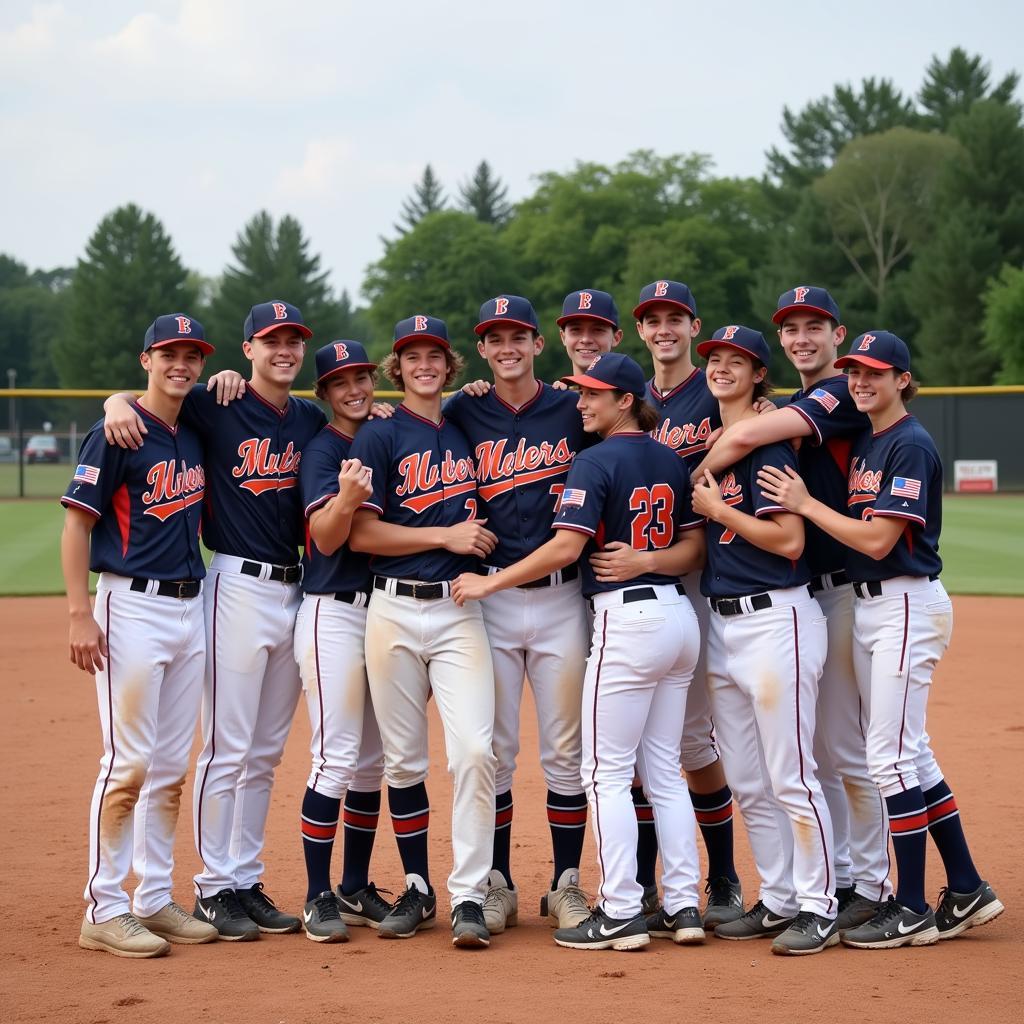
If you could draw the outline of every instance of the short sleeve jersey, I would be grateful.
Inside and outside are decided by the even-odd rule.
[[[306,399],[291,397],[283,410],[263,398],[248,384],[244,395],[227,406],[216,405],[215,393],[198,384],[186,399],[181,418],[195,428],[203,440],[208,474],[207,496],[203,513],[203,538],[208,548],[220,553],[282,565],[296,564],[304,535],[298,476],[303,447],[327,424],[321,408]]]
[[[377,512],[383,522],[410,527],[450,527],[477,517],[478,503],[473,459],[466,436],[443,415],[438,425],[399,405],[389,420],[372,420],[361,428],[351,448],[350,457],[357,458],[371,470],[372,494],[362,507]],[[381,576],[439,583],[480,568],[475,557],[455,554],[440,548],[411,555],[371,557],[371,569]]]
[[[498,536],[498,545],[486,561],[500,569],[522,559],[550,538],[552,521],[572,460],[579,451],[593,443],[583,429],[577,406],[578,394],[573,391],[559,391],[538,381],[535,397],[517,409],[504,402],[493,388],[484,396],[477,398],[458,392],[444,406],[445,417],[459,427],[467,437],[475,458],[480,517],[488,519],[487,527]]]
[[[795,587],[809,582],[810,572],[804,557],[793,560],[771,553],[752,544],[739,534],[727,529],[720,523],[709,521],[707,525],[707,561],[701,577],[701,589],[705,596],[718,598],[747,596],[768,590]],[[783,442],[766,445],[756,449],[720,475],[718,483],[724,501],[747,515],[760,517],[787,510],[766,498],[757,484],[757,474],[765,465],[784,470],[787,466],[797,469],[797,459],[791,443]]]
[[[205,477],[201,443],[196,433],[183,424],[172,427],[137,404],[133,405],[148,427],[145,444],[135,451],[106,443],[102,420],[92,427],[82,443],[74,476],[60,503],[66,507],[78,508],[98,518],[90,537],[90,570],[126,576],[166,580],[202,579],[206,573],[200,550],[199,532],[205,489]]]
[[[661,393],[652,380],[648,382],[646,397],[658,413],[661,421],[652,436],[675,452],[686,464],[691,473],[702,460],[706,451],[706,442],[712,433],[721,426],[719,404],[709,390],[704,372],[697,367],[688,378],[669,392]]]
[[[842,512],[846,509],[847,481],[853,440],[870,424],[866,415],[858,411],[849,390],[845,375],[840,374],[794,393],[787,407],[796,411],[812,429],[811,437],[805,438],[798,452],[799,470],[812,496],[837,511]],[[806,534],[805,555],[811,573],[816,576],[846,568],[848,549],[829,534],[808,521],[805,525]]]
[[[851,579],[861,582],[883,580],[899,576],[938,576],[943,566],[938,551],[942,513],[942,464],[932,438],[915,417],[908,414],[894,425],[878,433],[865,430],[854,443],[848,482],[848,512],[852,517],[868,519],[874,516],[894,517],[905,521],[905,527],[893,548],[883,559],[876,560],[851,549],[848,556],[848,572]]]
[[[554,528],[580,531],[590,537],[582,558],[583,592],[586,596],[622,589],[624,584],[597,581],[588,556],[615,541],[625,542],[636,550],[647,551],[665,548],[674,543],[680,531],[701,526],[704,521],[692,511],[689,475],[684,461],[646,433],[624,432],[612,435],[601,443],[578,454],[568,474]],[[628,586],[675,583],[679,578],[657,573],[644,573],[629,581]]]
[[[344,543],[332,556],[321,553],[310,535],[309,518],[339,492],[338,475],[343,461],[348,458],[353,439],[329,424],[304,447],[299,473],[301,498],[306,522],[306,535],[303,559],[303,591],[312,594],[365,591],[369,588],[369,557],[362,553],[350,551]]]

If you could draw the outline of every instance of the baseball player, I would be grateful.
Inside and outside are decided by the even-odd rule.
[[[451,580],[493,553],[497,539],[477,517],[478,501],[473,458],[467,438],[441,414],[442,391],[459,373],[463,361],[451,351],[444,321],[418,314],[396,324],[393,350],[381,369],[405,397],[390,419],[370,422],[360,430],[349,453],[371,472],[372,493],[353,517],[349,548],[372,554],[373,588],[366,624],[366,669],[384,750],[390,810],[406,877],[406,888],[377,929],[382,938],[405,938],[436,923],[436,899],[429,880],[427,846],[429,811],[425,782],[428,766],[426,699],[432,690],[444,728],[449,768],[455,780],[452,825],[453,868],[448,880],[454,946],[486,947],[490,941],[482,909],[491,865],[495,822],[494,679],[487,635],[479,608],[461,609],[450,599]]]
[[[633,311],[638,331],[652,357],[654,374],[647,387],[646,399],[660,415],[654,437],[674,451],[690,471],[703,454],[707,441],[721,425],[718,404],[709,391],[704,374],[693,366],[690,347],[699,334],[701,324],[692,291],[683,283],[660,279],[645,286]],[[716,747],[705,675],[706,650],[703,645],[687,696],[687,712],[682,749],[682,762],[708,858],[707,902],[702,920],[710,930],[743,914],[742,889],[734,866],[732,796]],[[641,834],[638,855],[641,882],[645,887],[645,911],[653,914],[659,903],[654,881],[657,847],[649,804],[640,786],[632,791]],[[625,546],[610,546],[591,557],[600,579],[625,581],[635,573],[637,556]],[[704,601],[694,603],[702,636],[707,636],[709,611]],[[689,593],[696,595],[700,588],[698,575],[683,581]]]
[[[494,752],[497,760],[494,852],[484,908],[486,926],[493,935],[518,922],[518,892],[511,875],[510,849],[513,808],[512,782],[519,745],[519,717],[525,676],[529,680],[536,704],[541,761],[547,786],[546,802],[554,865],[550,890],[541,899],[541,914],[558,927],[574,926],[591,913],[578,882],[588,805],[580,777],[580,712],[589,633],[576,563],[486,598],[481,607],[492,654],[495,678]],[[484,568],[493,573],[528,554],[550,537],[552,520],[573,456],[591,442],[584,433],[575,394],[553,389],[534,378],[534,359],[545,345],[531,302],[515,295],[499,295],[480,306],[477,350],[493,372],[494,384],[482,398],[457,393],[443,406],[446,419],[464,431],[475,457],[480,515],[488,521],[498,541]]]
[[[744,916],[715,928],[716,937],[738,940],[775,936],[772,953],[808,956],[838,943],[831,821],[816,775],[813,748],[817,688],[827,644],[825,617],[809,589],[810,572],[803,557],[804,522],[761,494],[754,479],[763,466],[796,466],[795,452],[788,443],[762,446],[728,469],[717,480],[708,472],[694,488],[693,510],[707,517],[707,563],[700,582],[711,608],[707,650],[707,674],[718,739],[732,790],[736,793],[761,881],[760,898]],[[765,392],[770,353],[762,334],[749,328],[730,324],[696,347],[707,360],[708,385],[719,403],[724,428],[757,414],[753,402]]]
[[[577,926],[556,929],[555,942],[569,948],[633,950],[649,944],[650,932],[642,910],[643,887],[636,881],[636,820],[629,793],[636,767],[653,802],[664,864],[665,908],[651,930],[682,942],[703,941],[704,933],[697,908],[699,872],[694,814],[678,767],[687,688],[700,647],[698,625],[677,575],[703,559],[703,534],[690,508],[688,475],[683,464],[649,436],[657,415],[643,400],[645,381],[639,366],[629,357],[613,353],[598,357],[586,374],[563,378],[581,387],[578,403],[585,429],[605,440],[577,455],[568,476],[550,540],[513,564],[489,576],[466,574],[452,588],[457,601],[480,600],[576,562],[586,547],[618,540],[645,552],[668,551],[678,560],[670,572],[652,571],[637,576],[628,587],[600,583],[584,561],[584,592],[591,598],[596,616],[584,687],[583,714],[583,777],[592,811],[602,879],[597,909]],[[683,542],[675,543],[683,530],[691,530]]]
[[[213,347],[205,341],[202,324],[182,313],[158,316],[147,330],[140,361],[148,376],[148,387],[133,408],[150,426],[149,442],[142,451],[107,445],[101,423],[93,426],[82,443],[75,475],[61,502],[66,512],[60,553],[69,605],[71,662],[95,676],[104,751],[90,809],[90,872],[84,895],[88,905],[79,938],[80,947],[132,958],[157,957],[169,952],[169,943],[204,943],[217,939],[216,928],[191,916],[172,900],[173,839],[192,736],[199,711],[205,649],[201,594],[205,569],[197,539],[205,479],[200,440],[178,420],[181,406]],[[139,878],[131,913],[124,884],[132,863],[133,841],[135,871]],[[99,573],[94,610],[89,608],[89,570]]]
[[[804,555],[810,568],[812,589],[827,618],[828,651],[819,686],[814,749],[819,781],[828,804],[834,832],[838,910],[837,923],[839,934],[870,919],[892,890],[888,879],[889,857],[884,805],[867,770],[860,695],[853,667],[853,591],[846,572],[847,548],[833,536],[808,522]],[[715,476],[759,447],[800,437],[799,470],[815,497],[845,515],[847,492],[847,466],[851,441],[866,428],[867,418],[857,410],[844,376],[833,368],[837,348],[845,337],[838,307],[830,293],[821,287],[796,286],[780,296],[774,316],[784,353],[800,374],[801,385],[784,408],[740,420],[721,435],[696,471],[699,477],[705,468]]]
[[[252,941],[261,934],[299,931],[300,918],[280,911],[264,890],[262,852],[274,769],[280,760],[301,688],[292,632],[301,596],[298,548],[304,541],[298,483],[302,449],[327,423],[316,403],[290,396],[290,388],[302,365],[306,340],[312,335],[297,307],[279,300],[254,305],[245,320],[243,350],[252,364],[252,375],[243,395],[225,408],[205,386],[195,386],[183,405],[182,416],[203,438],[208,479],[203,520],[203,541],[214,553],[204,594],[207,641],[207,659],[202,718],[203,748],[197,764],[194,805],[195,838],[204,869],[195,879],[197,898],[194,912],[216,926],[223,940]],[[137,443],[136,416],[117,399],[108,400],[107,433],[121,444]]]
[[[768,497],[803,516],[850,548],[847,570],[854,583],[854,662],[861,689],[867,696],[867,764],[886,804],[897,865],[898,888],[870,920],[842,935],[845,945],[869,949],[931,944],[992,920],[1005,909],[989,884],[980,878],[966,842],[955,798],[937,766],[925,727],[926,707],[934,669],[949,643],[952,627],[952,605],[939,579],[942,565],[937,548],[941,530],[942,466],[931,437],[905,407],[916,392],[907,345],[890,331],[873,330],[860,335],[834,366],[848,369],[848,385],[858,409],[869,417],[870,425],[853,444],[848,479],[848,515],[844,515],[811,496],[794,468],[764,468],[758,481]],[[924,896],[926,834],[932,834],[948,878],[934,913]]]
[[[347,458],[353,439],[371,412],[376,369],[359,341],[335,341],[316,352],[316,396],[332,407],[333,421],[305,446],[299,473],[301,498],[307,521],[307,537],[303,559],[303,600],[296,619],[294,653],[300,670],[310,718],[312,766],[302,804],[301,831],[307,874],[307,901],[302,914],[306,936],[316,942],[347,941],[347,924],[378,926],[392,908],[369,879],[369,864],[380,807],[383,753],[366,682],[364,640],[370,581],[368,557],[347,550],[346,542],[355,510],[371,493],[369,474],[358,461]],[[329,869],[343,799],[345,836],[343,878],[335,892]]]
[[[583,374],[597,356],[612,351],[621,341],[622,337],[617,306],[612,296],[607,292],[592,288],[584,288],[569,293],[563,300],[562,315],[556,320],[561,338],[575,374]]]

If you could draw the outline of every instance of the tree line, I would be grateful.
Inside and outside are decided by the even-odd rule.
[[[251,302],[279,296],[300,305],[320,342],[346,337],[364,340],[378,357],[388,349],[393,322],[419,310],[443,317],[463,349],[469,349],[479,304],[498,292],[524,293],[537,307],[548,341],[537,372],[550,379],[566,366],[554,323],[564,294],[581,286],[605,289],[615,296],[623,314],[624,350],[643,354],[628,313],[642,284],[659,277],[685,280],[695,291],[705,333],[734,321],[767,330],[778,294],[797,283],[824,284],[836,297],[852,333],[879,326],[901,334],[914,350],[916,371],[927,385],[1024,383],[1024,127],[1016,72],[996,82],[983,59],[958,48],[929,62],[917,94],[908,97],[885,78],[835,86],[830,94],[781,115],[783,144],[768,151],[761,178],[719,177],[709,156],[638,151],[611,165],[580,161],[568,171],[540,173],[532,194],[510,204],[504,183],[486,160],[450,195],[429,165],[403,204],[380,258],[366,269],[360,299],[332,291],[327,272],[296,218],[259,212],[241,229],[232,249],[232,260],[217,279],[206,279],[184,266],[159,219],[129,203],[102,218],[76,267],[33,271],[9,256],[0,256],[0,366],[17,368],[19,385],[82,387],[119,386],[137,379],[137,351],[143,331],[155,312],[184,309],[201,318],[218,350],[209,368],[243,367],[241,324]],[[790,366],[780,359],[775,378],[791,384]],[[309,359],[302,380],[313,375]]]

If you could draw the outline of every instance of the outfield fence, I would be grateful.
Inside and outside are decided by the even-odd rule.
[[[0,498],[54,498],[65,491],[80,443],[91,426],[102,416],[102,402],[112,391],[105,389],[77,390],[71,389],[0,389],[0,399],[7,402],[6,417],[0,400],[0,463]],[[1024,385],[995,387],[922,388],[911,409],[934,437],[945,467],[947,488],[952,490],[956,460],[990,461],[997,463],[999,491],[1024,491],[1024,447],[1019,428],[1024,421]],[[396,391],[380,391],[377,397],[392,400],[401,396]],[[299,396],[314,398],[312,391],[296,391]]]

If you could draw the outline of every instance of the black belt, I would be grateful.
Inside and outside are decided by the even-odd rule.
[[[446,592],[447,583],[408,583],[400,581],[395,581],[394,588],[394,595],[399,596],[410,597],[421,600],[436,600],[448,597],[450,592]],[[374,589],[381,590],[387,590],[388,583],[386,577],[376,576],[373,582]]]
[[[273,564],[268,579],[273,581],[287,583],[296,583],[300,581],[302,576],[302,570],[300,565],[279,566]],[[252,577],[261,578],[263,570],[263,563],[245,560],[241,566],[241,573]]]
[[[751,612],[763,610],[772,606],[773,601],[770,593],[761,593],[746,597],[728,598],[709,598],[712,609],[722,616],[732,616],[746,612],[743,602],[749,602]],[[813,596],[813,592],[809,583],[806,590]]]
[[[358,604],[360,598],[369,599],[369,593],[365,591],[347,591],[343,592],[311,593],[307,592],[307,596],[328,598],[333,600],[352,605]]]
[[[550,574],[537,580],[518,585],[517,589],[535,589],[548,587],[552,585],[552,576],[557,574]],[[566,567],[561,572],[561,583],[570,582],[578,578],[579,574],[579,568],[577,564],[573,563]]]
[[[627,604],[657,599],[658,594],[654,587],[636,587],[624,591],[622,597],[622,603]],[[675,585],[676,593],[682,596],[686,593],[683,584],[678,583]]]
[[[201,581],[195,580],[161,581],[155,581],[144,578],[132,578],[130,589],[135,592],[148,593],[151,585],[156,584],[155,595],[183,599],[189,599],[197,597],[201,591]]]
[[[810,582],[812,593],[817,593],[827,589],[834,589],[844,585],[850,582],[847,574],[843,569],[836,572],[813,577]],[[825,581],[830,581],[828,585]]]
[[[853,588],[855,593],[858,598],[871,597],[879,597],[883,594],[882,581],[867,581],[865,582],[853,582]],[[928,580],[933,581],[939,579],[938,575],[929,575]]]

